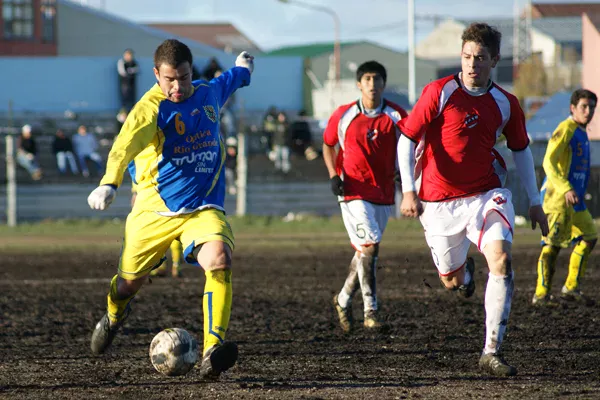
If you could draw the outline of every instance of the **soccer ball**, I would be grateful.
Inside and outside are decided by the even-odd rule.
[[[179,328],[170,328],[162,331],[155,336],[151,343],[149,353],[152,364],[157,371],[168,376],[173,376],[184,375],[193,368],[198,358],[198,345],[196,340],[190,333],[183,329]]]

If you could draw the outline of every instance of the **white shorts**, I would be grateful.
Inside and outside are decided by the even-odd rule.
[[[514,221],[514,209],[512,203],[512,193],[507,189],[494,189],[487,192],[463,198],[441,202],[423,202],[424,211],[420,218],[425,231],[425,236],[432,253],[433,259],[439,272],[442,276],[451,274],[462,266],[465,262],[471,242],[481,251],[489,242],[498,240],[512,242]]]
[[[380,242],[389,218],[393,211],[394,206],[390,205],[378,205],[362,200],[353,200],[348,202],[341,202],[340,205],[343,221],[349,236],[352,245],[355,249],[360,250],[361,246],[376,244]]]

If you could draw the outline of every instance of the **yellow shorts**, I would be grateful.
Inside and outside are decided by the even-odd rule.
[[[591,215],[587,209],[582,211],[575,212],[572,207],[563,212],[557,213],[547,213],[549,226],[550,230],[548,236],[542,238],[542,243],[558,247],[567,248],[573,241],[580,240],[591,241],[597,239],[597,232],[595,224]]]
[[[206,209],[194,213],[171,217],[162,216],[150,211],[138,211],[134,209],[127,217],[124,242],[118,269],[118,275],[125,279],[132,280],[137,279],[149,274],[151,270],[163,262],[167,251],[174,240],[180,240],[183,246],[185,262],[194,265],[199,265],[192,254],[195,247],[207,242],[218,241],[226,243],[233,251],[234,247],[234,238],[231,228],[222,211],[215,209]]]

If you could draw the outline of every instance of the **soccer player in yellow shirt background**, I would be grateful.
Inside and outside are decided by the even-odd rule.
[[[552,281],[556,266],[557,256],[562,248],[567,248],[571,243],[575,244],[570,258],[568,275],[560,293],[560,299],[567,301],[577,301],[589,305],[593,303],[591,299],[585,297],[580,289],[580,284],[588,263],[589,256],[597,241],[597,232],[592,216],[586,207],[584,201],[590,174],[590,151],[586,127],[593,118],[597,102],[597,95],[588,90],[578,89],[572,93],[570,104],[570,116],[559,124],[549,141],[543,163],[546,178],[543,183],[541,191],[544,211],[548,216],[550,230],[548,235],[542,238],[543,247],[539,258],[537,270],[538,274],[536,290],[532,300],[532,305],[549,305],[556,304],[551,294]]]

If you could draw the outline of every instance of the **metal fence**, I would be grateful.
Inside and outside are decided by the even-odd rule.
[[[322,160],[316,160],[311,164],[307,163],[300,167],[309,169],[305,173],[310,179],[303,178],[298,180],[293,177],[279,177],[271,181],[262,176],[265,167],[254,169],[254,178],[247,181],[246,191],[242,190],[240,196],[227,195],[225,206],[229,214],[268,216],[291,216],[301,214],[328,216],[340,213],[335,197],[331,194]],[[23,171],[19,171],[17,183],[14,187],[9,184],[0,186],[0,223],[13,222],[9,220],[10,199],[15,198],[14,208],[19,221],[37,221],[47,219],[82,218],[125,218],[130,209],[130,186],[126,180],[115,201],[107,211],[101,212],[90,210],[87,204],[87,196],[96,187],[96,180],[59,182],[29,184]],[[512,192],[516,215],[528,216],[528,200],[516,171],[509,170],[507,186]],[[593,166],[586,202],[593,216],[600,215],[600,166]],[[0,169],[5,169],[8,158],[3,151],[0,155]],[[538,166],[538,182],[541,183],[544,171]],[[16,193],[16,197],[9,196],[11,190]],[[535,148],[534,153],[544,153]],[[5,171],[1,175],[5,175],[11,171]],[[250,148],[252,143],[247,143]]]

